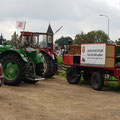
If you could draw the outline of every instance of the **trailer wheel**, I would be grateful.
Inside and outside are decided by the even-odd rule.
[[[76,69],[70,68],[67,70],[67,76],[66,74],[67,81],[71,84],[76,84],[80,81],[81,75],[77,76],[75,70]]]
[[[103,88],[104,84],[104,78],[101,76],[103,75],[98,72],[94,72],[91,77],[91,84],[93,89],[97,90],[101,90]]]

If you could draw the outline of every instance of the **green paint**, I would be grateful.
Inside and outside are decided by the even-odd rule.
[[[16,78],[18,71],[18,67],[16,63],[12,61],[8,60],[9,61],[4,62],[3,67],[3,71],[5,79],[10,80],[14,80]]]

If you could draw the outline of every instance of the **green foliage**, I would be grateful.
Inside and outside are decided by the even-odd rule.
[[[120,38],[117,39],[119,40],[115,40],[115,43],[118,45],[120,45]]]
[[[60,45],[63,50],[64,46],[69,40],[73,42],[73,39],[70,37],[63,37],[62,35],[62,37],[55,41],[55,42],[59,47]]]
[[[6,42],[7,45],[12,45],[13,44],[12,41],[8,40]]]
[[[11,40],[4,41],[8,44],[6,45],[12,45],[16,47],[17,46],[19,42],[19,38],[18,33],[17,35],[15,31],[14,33],[11,37]]]
[[[54,76],[60,77],[64,77],[65,79],[66,75],[66,71],[62,70],[59,70],[59,74],[58,74]]]
[[[74,42],[75,40],[75,44],[87,43],[87,35],[82,32],[81,33],[76,35],[75,38]]]
[[[6,38],[5,40],[2,34],[0,36],[0,45],[2,45],[5,41],[6,43]]]
[[[59,64],[63,64],[63,58],[61,57],[57,57],[58,62]]]
[[[111,80],[108,85],[106,85],[104,86],[111,90],[116,91],[120,91],[120,88],[118,83],[118,79],[112,76],[111,79]]]
[[[59,69],[59,74],[55,76],[63,77],[66,77],[66,71]],[[58,64],[63,64],[63,58],[62,57],[58,57],[57,56]]]
[[[16,32],[16,30],[13,35],[11,37],[11,41],[12,45],[17,46],[19,43],[19,36]]]
[[[97,31],[93,31],[89,32],[86,34],[82,32],[81,33],[76,35],[75,38],[75,42],[76,44],[87,43],[109,43],[109,40],[108,35],[103,31],[99,30]]]

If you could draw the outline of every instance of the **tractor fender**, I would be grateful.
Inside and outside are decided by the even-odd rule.
[[[58,57],[57,53],[55,51],[51,51],[52,54],[56,57]]]
[[[41,53],[37,53],[34,57],[32,56],[30,56],[30,57],[34,63],[35,64],[43,63],[44,62],[44,58],[42,54]]]
[[[23,54],[19,53],[21,57],[23,60],[23,61],[28,62],[27,57],[26,58]]]
[[[55,55],[49,51],[48,52],[45,50],[41,50],[39,51],[43,54],[47,54],[53,61],[55,59]]]
[[[2,57],[8,54],[13,54],[17,55],[22,58],[23,61],[28,62],[27,57],[23,56],[25,55],[23,54],[18,51],[10,50],[6,50],[8,51],[5,51],[0,54],[0,58],[2,59]]]

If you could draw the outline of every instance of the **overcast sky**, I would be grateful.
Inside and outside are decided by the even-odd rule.
[[[69,36],[73,38],[74,40],[75,35],[81,32],[82,31],[86,33],[93,30],[102,30],[108,33],[107,28],[107,18],[101,16],[100,18],[99,14],[103,14],[109,16],[110,22],[110,37],[113,41],[114,40],[118,39],[120,36],[120,1],[118,0],[58,0],[8,0],[2,0],[0,4],[0,33],[2,33],[3,34],[5,38],[10,39],[12,34],[16,31],[19,33],[21,31],[16,29],[16,21],[25,21],[27,22],[26,27],[26,31],[46,32],[49,22],[50,22],[54,32],[61,26],[63,26],[63,28],[55,35],[55,39],[56,39],[62,36]]]

